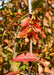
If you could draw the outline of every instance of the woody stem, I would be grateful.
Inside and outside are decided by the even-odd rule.
[[[29,16],[31,13],[31,0],[28,0],[28,4]],[[29,50],[31,54],[32,52],[32,40],[30,39],[29,46]],[[31,63],[29,61],[29,75],[31,75]]]
[[[28,0],[28,4],[29,14],[31,14],[31,0]],[[30,42],[29,45],[30,43],[29,48],[29,50],[32,54],[32,40],[30,38]]]

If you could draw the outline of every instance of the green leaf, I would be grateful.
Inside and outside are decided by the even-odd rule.
[[[26,66],[25,68],[25,65],[24,65],[19,68],[25,70]]]
[[[0,34],[0,37],[2,37],[2,34]]]

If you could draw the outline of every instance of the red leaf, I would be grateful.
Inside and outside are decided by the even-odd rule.
[[[34,27],[35,31],[40,32],[41,32],[41,28],[38,24],[37,22],[35,25],[34,23]]]
[[[15,75],[19,73],[19,71],[13,71],[7,74],[5,75]]]
[[[25,26],[29,25],[30,18],[26,18],[22,20],[20,25],[21,27],[25,27]]]
[[[15,23],[13,24],[16,26],[19,24]]]
[[[13,63],[15,61],[20,61],[24,63],[24,64],[28,62],[28,61],[32,61],[30,62],[34,61],[38,62],[38,60],[35,54],[33,53],[28,53],[24,54],[24,53],[20,55],[13,59]]]
[[[32,38],[36,39],[34,40],[39,40],[37,33],[38,32],[34,32],[33,30],[32,34]]]
[[[24,36],[28,33],[29,27],[26,27],[18,36],[18,38],[22,38]]]
[[[28,37],[30,37],[32,33],[28,33]]]
[[[7,44],[9,44],[9,40],[7,39],[6,39],[3,41]]]
[[[36,50],[36,53],[39,53],[40,51],[41,50]]]

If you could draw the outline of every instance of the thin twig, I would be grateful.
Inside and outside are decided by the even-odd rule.
[[[13,58],[17,57],[16,56],[16,51],[15,53],[16,49],[16,40],[19,29],[19,24],[17,27],[17,30],[14,34],[15,38],[14,39],[15,44],[14,45],[14,51]],[[17,21],[19,21],[23,18],[29,14],[27,14],[23,16]]]
[[[21,20],[21,16],[25,15],[25,14],[27,15],[26,12],[24,13],[22,12],[22,14],[18,14],[13,20],[12,19],[8,26],[6,28],[3,33],[2,39],[3,39],[4,35],[7,32],[8,29],[10,29],[11,26],[13,26],[14,22],[16,22],[18,19]],[[20,19],[19,18],[20,18]]]

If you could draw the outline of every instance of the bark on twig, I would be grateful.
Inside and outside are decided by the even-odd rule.
[[[28,0],[28,4],[29,14],[31,14],[31,0]],[[30,43],[29,50],[32,54],[32,40],[30,38]]]

